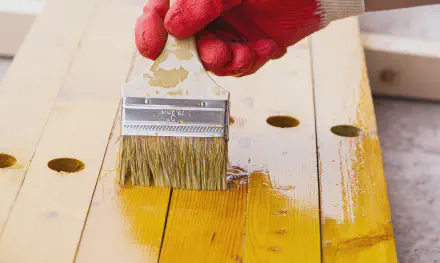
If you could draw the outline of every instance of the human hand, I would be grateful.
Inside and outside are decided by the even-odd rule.
[[[236,76],[246,76],[255,72],[270,60],[280,58],[285,54],[288,47],[324,27],[334,20],[362,13],[364,9],[363,0],[176,0],[173,5],[169,8],[169,0],[149,0],[136,24],[136,44],[140,53],[147,58],[154,60],[159,56],[165,45],[168,33],[177,38],[185,38],[196,34],[198,53],[205,69],[219,76],[231,75]]]

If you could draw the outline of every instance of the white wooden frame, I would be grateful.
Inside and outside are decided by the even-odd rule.
[[[373,93],[377,95],[382,95],[413,98],[417,99],[440,100],[440,42],[430,41],[415,38],[399,37],[384,34],[366,33],[364,32],[361,36],[365,52],[370,82]]]
[[[35,18],[41,11],[44,5],[45,0],[0,0],[0,56],[10,57],[15,55],[28,32]]]

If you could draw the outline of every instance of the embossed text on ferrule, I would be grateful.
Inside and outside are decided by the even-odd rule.
[[[161,114],[167,116],[167,121],[175,122],[179,122],[179,116],[184,116],[185,112],[184,110],[165,109],[164,109],[162,111],[161,109]]]

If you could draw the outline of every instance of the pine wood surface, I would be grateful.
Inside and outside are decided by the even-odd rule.
[[[231,93],[231,112],[232,118],[228,178],[233,186],[230,190],[204,192],[141,187],[122,187],[115,184],[117,152],[120,134],[119,116],[120,85],[126,80],[144,72],[150,61],[137,57],[133,42],[133,25],[142,8],[142,0],[98,0],[69,2],[69,9],[52,0],[37,21],[0,89],[0,107],[13,106],[18,110],[20,119],[8,114],[8,124],[1,124],[0,152],[16,156],[18,163],[0,172],[0,217],[0,261],[5,263],[46,262],[323,262],[396,262],[391,221],[373,109],[356,19],[348,19],[337,23],[290,48],[286,56],[267,65],[255,75],[245,78],[213,77],[215,81]],[[69,174],[55,172],[47,167],[50,160],[63,157],[75,158],[86,164],[81,171]],[[361,129],[360,136],[349,138],[337,136],[329,131],[333,125],[355,125]],[[14,104],[26,93],[32,95],[27,100],[36,117]],[[62,19],[72,19],[73,36],[58,32]],[[48,34],[54,38],[59,37],[65,41],[59,50],[49,44],[57,41],[40,42]],[[33,62],[34,50],[49,56],[38,68]],[[295,127],[279,128],[280,118],[267,119],[274,116],[289,116],[294,118],[280,120]],[[28,78],[19,78],[27,69],[36,71]],[[30,84],[41,88],[41,92],[34,91]],[[63,16],[55,15],[57,10],[64,10]],[[50,47],[58,52],[54,55],[49,52]]]

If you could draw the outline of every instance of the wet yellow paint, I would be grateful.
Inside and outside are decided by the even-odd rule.
[[[342,150],[340,158],[341,176],[342,209],[343,213],[339,218],[323,218],[323,248],[324,262],[354,262],[358,263],[377,262],[396,262],[395,247],[385,181],[380,153],[378,138],[360,137],[345,141],[348,147],[341,145]]]
[[[118,190],[116,204],[118,205],[121,215],[126,227],[127,233],[132,240],[141,247],[146,254],[151,255],[147,258],[157,258],[159,254],[161,242],[162,234],[164,230],[164,218],[161,216],[166,214],[167,206],[163,204],[167,204],[169,199],[169,189],[165,188],[130,187],[129,187],[123,187]]]
[[[247,185],[243,184],[230,190],[222,191],[201,191],[173,190],[161,256],[161,262],[233,262],[231,263],[243,262],[243,248],[246,202]]]
[[[317,207],[311,207],[297,199],[295,193],[295,186],[291,186],[277,187],[272,185],[267,174],[263,172],[255,172],[250,175],[250,180],[248,198],[248,209],[246,223],[245,262],[304,262],[317,263],[321,262],[320,255],[320,242],[319,213]]]

